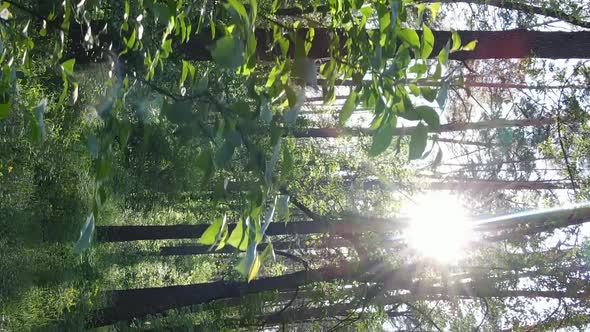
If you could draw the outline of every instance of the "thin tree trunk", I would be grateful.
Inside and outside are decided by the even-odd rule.
[[[515,181],[493,180],[466,179],[465,181],[435,181],[423,183],[426,190],[455,190],[464,192],[467,191],[479,191],[483,192],[503,190],[546,190],[567,189],[571,189],[571,183],[565,183],[526,181]],[[362,183],[364,190],[379,189],[386,190],[389,188],[397,188],[398,183],[393,182],[389,183],[378,180],[370,180]]]
[[[489,120],[478,122],[462,122],[443,124],[437,130],[429,129],[429,132],[437,133],[462,131],[469,130],[496,129],[514,127],[539,127],[554,124],[556,120],[552,118],[538,118],[534,119],[506,120],[502,119],[494,120]],[[305,128],[303,129],[296,129],[292,131],[292,135],[297,138],[336,138],[342,135],[355,136],[372,135],[375,131],[365,128],[354,129],[348,128]],[[408,127],[396,128],[393,134],[395,136],[401,136],[410,135],[415,131],[416,126]]]

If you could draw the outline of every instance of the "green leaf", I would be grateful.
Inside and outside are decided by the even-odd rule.
[[[90,247],[91,242],[95,227],[95,222],[94,215],[95,214],[91,213],[87,218],[85,223],[82,228],[80,232],[80,236],[74,247],[74,253],[79,254]]]
[[[419,106],[415,108],[415,109],[421,119],[422,119],[427,123],[431,130],[438,130],[440,126],[440,121],[438,113],[432,108],[428,106]]]
[[[440,52],[438,56],[439,65],[446,65],[448,61],[448,52],[445,47]],[[436,75],[434,76],[436,76],[435,79],[441,78],[440,77],[440,73]],[[437,72],[439,71],[437,67]],[[442,66],[441,69],[442,71]]]
[[[231,234],[227,242],[230,245],[242,251],[245,251],[248,245],[249,239],[246,230],[243,225],[247,223],[247,221],[240,220]]]
[[[74,67],[76,59],[74,58],[72,58],[62,63],[62,70],[68,75],[73,75],[74,73]]]
[[[420,122],[416,127],[416,128],[412,134],[409,149],[409,160],[413,160],[421,158],[422,155],[426,147],[427,143],[427,137],[428,132],[427,127]]]
[[[400,29],[398,33],[399,37],[413,47],[418,48],[420,48],[420,40],[418,35],[416,31],[412,29]]]
[[[11,107],[11,103],[9,102],[5,103],[0,104],[0,120],[2,120],[6,118],[10,115]]]
[[[209,226],[198,240],[198,243],[208,245],[213,245],[217,242],[219,238],[222,233],[222,228],[225,222],[225,217],[223,218],[217,218],[214,223]]]
[[[244,42],[240,39],[231,35],[227,35],[216,41],[213,47],[211,47],[211,55],[215,61],[222,66],[228,68],[236,68],[244,64],[245,59],[244,52]]]
[[[247,22],[249,22],[249,17],[247,12],[243,4],[238,0],[227,0],[229,5],[236,10],[237,13]]]
[[[476,48],[478,41],[476,40],[474,40],[461,47],[462,52],[463,51],[472,51]]]
[[[422,95],[426,100],[430,102],[434,102],[436,98],[437,94],[437,92],[436,90],[429,87],[421,87],[420,90]]]
[[[190,63],[184,60],[182,60],[182,70],[181,77],[179,83],[179,87],[181,87],[183,86],[185,81],[188,76]]]
[[[391,119],[387,119],[375,133],[373,137],[372,145],[368,153],[369,155],[373,157],[378,155],[385,151],[390,145],[394,135],[396,121]]]
[[[357,95],[356,91],[353,90],[350,94],[343,106],[343,107],[340,113],[339,121],[341,125],[345,125],[349,118],[350,118],[356,107],[356,101]]]
[[[137,33],[136,29],[134,29],[131,35],[127,41],[126,44],[127,47],[131,49],[134,47],[136,39],[136,33]]]
[[[453,31],[452,34],[452,45],[451,50],[452,52],[460,49],[461,45],[461,39],[459,34],[455,31]]]
[[[422,59],[427,59],[430,55],[432,52],[434,45],[434,36],[430,28],[424,24],[422,26],[423,31],[422,38],[422,50],[421,55]]]

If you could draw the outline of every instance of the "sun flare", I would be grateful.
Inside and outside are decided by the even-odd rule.
[[[435,193],[429,193],[415,199],[415,203],[407,207],[407,215],[410,219],[410,224],[404,235],[409,247],[417,251],[420,255],[434,259],[441,263],[451,263],[464,257],[468,242],[472,239],[473,233],[470,227],[465,208],[461,205],[458,197],[447,193],[439,192]]]

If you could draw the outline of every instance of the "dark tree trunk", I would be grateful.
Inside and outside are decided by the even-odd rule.
[[[526,58],[531,57],[555,59],[580,58],[590,58],[590,31],[572,32],[549,32],[518,30],[510,30],[506,31],[457,31],[463,42],[478,40],[477,48],[473,51],[462,51],[451,53],[448,58],[455,60],[491,59]],[[207,47],[212,43],[210,31],[203,31],[203,33],[193,37],[186,43],[179,45],[179,49],[187,59],[200,61],[212,59]],[[308,56],[314,59],[327,58],[331,57],[328,51],[331,41],[331,36],[334,32],[339,33],[340,41],[343,50],[347,39],[346,33],[325,28],[315,28],[315,36]],[[277,49],[269,52],[268,47],[272,42],[272,30],[262,29],[255,30],[257,41],[257,53],[259,59],[272,60],[281,52]],[[450,31],[433,31],[435,42],[431,57],[436,57],[450,39],[452,34]],[[307,33],[307,29],[299,29],[298,34],[304,39]],[[292,44],[289,51],[291,57],[296,53]]]
[[[343,280],[355,280],[364,270],[375,269],[375,265],[360,267],[346,264],[340,266],[323,268],[315,270],[303,271],[276,277],[272,277],[255,280],[249,283],[245,282],[234,282],[218,281],[214,282],[181,286],[170,286],[166,287],[119,290],[108,292],[106,297],[110,299],[110,306],[93,312],[86,327],[97,327],[109,325],[121,321],[144,317],[151,314],[159,314],[171,309],[179,308],[191,305],[205,304],[217,300],[241,297],[245,295],[271,291],[295,291],[298,287],[322,281]],[[395,270],[390,270],[391,276],[395,274]]]
[[[336,234],[357,234],[365,232],[386,232],[398,229],[406,224],[406,220],[402,219],[394,219],[364,218],[360,217],[358,218],[336,221],[291,222],[287,223],[279,222],[270,224],[266,232],[269,236],[278,235],[301,234],[327,233]],[[150,226],[96,226],[96,232],[98,241],[105,242],[117,242],[143,240],[178,239],[199,238],[209,226],[209,224],[201,224],[197,225]],[[228,230],[231,232],[236,226],[236,224],[228,224]]]

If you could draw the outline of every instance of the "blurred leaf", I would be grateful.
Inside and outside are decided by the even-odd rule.
[[[395,120],[387,119],[380,127],[375,133],[373,137],[372,145],[369,151],[369,156],[373,157],[379,155],[387,149],[391,143],[395,129]]]
[[[243,4],[238,0],[227,0],[229,5],[236,10],[237,13],[247,22],[249,21],[249,17],[247,12]]]
[[[431,130],[438,130],[440,126],[440,121],[438,113],[431,107],[427,106],[419,106],[415,108],[415,109],[421,119],[422,119],[427,123]]]
[[[343,106],[342,111],[341,109],[339,121],[341,125],[345,125],[349,118],[350,118],[356,107],[356,99],[357,95],[356,91],[352,90],[350,94]]]
[[[276,207],[276,214],[278,219],[284,219],[286,223],[288,220],[289,206],[290,196],[288,195],[279,195],[277,200]]]
[[[434,102],[436,100],[437,92],[436,90],[429,87],[421,87],[420,90],[422,95],[426,100],[430,102]]]
[[[207,183],[211,178],[213,174],[215,168],[210,149],[203,149],[199,155],[196,160],[196,167],[200,169],[204,173],[203,178],[203,183]]]
[[[449,81],[443,81],[439,90],[436,100],[442,110],[444,107],[446,103],[447,98],[450,85]]]
[[[264,179],[267,185],[270,186],[272,183],[272,177],[274,173],[276,166],[280,156],[280,152],[281,140],[279,139],[275,146],[273,148],[273,152],[269,161],[266,162],[266,166],[265,170]]]
[[[400,1],[401,0],[391,0],[390,8],[391,18],[391,24],[394,29],[395,29],[397,20],[399,15]]]
[[[30,134],[31,140],[36,143],[40,143],[44,141],[46,134],[46,129],[44,119],[44,113],[46,109],[47,101],[46,99],[43,99],[38,105],[34,107],[30,113],[30,124],[29,126],[31,131]]]
[[[10,115],[11,107],[10,101],[6,103],[4,103],[0,104],[0,120],[2,120],[6,118]]]
[[[260,97],[260,116],[262,119],[266,124],[270,124],[272,120],[273,114],[271,111],[271,107],[270,103],[267,98],[264,95]]]
[[[87,218],[85,223],[82,228],[80,232],[80,236],[74,247],[74,251],[77,255],[89,248],[91,243],[95,227],[95,222],[94,215],[95,214],[91,213]]]
[[[216,41],[213,47],[211,47],[211,53],[212,57],[215,61],[222,66],[228,68],[236,68],[244,64],[245,59],[244,52],[244,42],[240,39],[231,35],[227,35]]]
[[[432,168],[435,169],[441,164],[443,155],[442,149],[439,148],[436,156],[434,161],[432,165]]]
[[[317,86],[317,69],[314,61],[307,57],[299,57],[295,59],[292,70],[292,77],[301,79],[304,85]]]
[[[411,136],[409,151],[409,160],[413,160],[421,158],[422,155],[426,147],[427,143],[427,136],[428,132],[427,127],[420,123],[419,123],[414,131]]]
[[[263,251],[260,255],[260,262],[263,263],[265,262],[268,257],[271,257],[274,262],[276,259],[274,248],[271,241],[269,240],[268,239],[267,245]]]
[[[276,209],[278,198],[276,196],[273,204],[270,209],[266,212],[264,219],[264,223],[262,224],[261,231],[260,230],[261,235],[264,235],[270,223],[272,222],[274,214]]]

